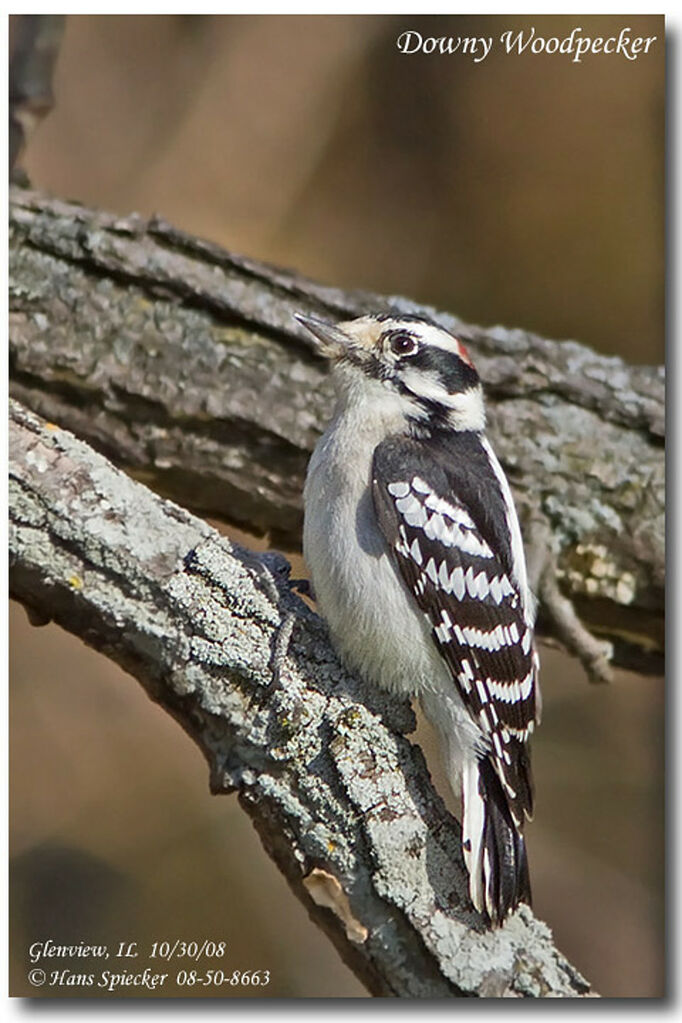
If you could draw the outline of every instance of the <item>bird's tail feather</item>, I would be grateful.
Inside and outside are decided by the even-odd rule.
[[[469,874],[470,896],[475,907],[488,915],[493,924],[498,925],[523,901],[531,904],[531,892],[527,856],[522,830],[515,823],[500,781],[489,759],[484,756],[468,763],[464,768],[462,781],[463,791],[463,850]]]

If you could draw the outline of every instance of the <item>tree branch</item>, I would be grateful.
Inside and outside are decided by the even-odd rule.
[[[472,349],[488,391],[490,433],[522,507],[547,522],[547,556],[557,565],[554,574],[586,625],[613,644],[615,663],[641,671],[661,671],[663,642],[664,534],[663,369],[629,366],[616,358],[604,358],[573,342],[552,342],[522,331],[468,326],[452,316],[399,299],[323,287],[298,275],[236,256],[158,221],[116,216],[13,188],[10,206],[10,326],[11,394],[48,419],[70,429],[158,491],[198,511],[270,535],[275,543],[296,548],[300,543],[302,483],[307,459],[329,414],[331,395],[328,377],[293,317],[295,310],[336,319],[389,308],[430,315],[463,337]],[[546,600],[538,627],[557,636],[577,636],[574,647],[588,667],[596,662],[577,617],[568,629],[558,600]]]
[[[9,170],[11,180],[19,176],[16,165],[32,133],[54,105],[52,82],[64,28],[64,15],[22,15],[13,17],[15,38],[10,58],[9,75]]]
[[[420,751],[403,736],[414,725],[410,707],[347,676],[333,655],[323,624],[287,586],[288,563],[278,554],[257,555],[225,540],[205,523],[129,478],[81,441],[11,401],[10,414],[10,582],[12,594],[45,620],[49,617],[122,665],[177,719],[203,751],[209,765],[212,792],[236,792],[265,846],[312,917],[328,933],[346,962],[374,994],[408,997],[479,996],[573,996],[589,994],[589,985],[552,945],[550,931],[523,906],[498,932],[487,931],[469,902],[458,827],[433,789]],[[272,682],[272,654],[283,619],[293,614],[296,620],[278,682]]]

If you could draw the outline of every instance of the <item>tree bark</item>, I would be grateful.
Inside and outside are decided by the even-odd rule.
[[[590,986],[553,946],[549,930],[524,906],[498,932],[487,931],[469,902],[458,827],[433,789],[420,751],[404,737],[414,723],[411,708],[345,674],[332,652],[323,623],[288,587],[288,563],[278,553],[254,554],[219,536],[209,525],[130,478],[73,435],[10,402],[10,592],[42,620],[50,618],[123,666],[177,719],[203,751],[209,765],[212,792],[236,792],[268,851],[314,920],[330,936],[346,962],[373,994],[407,997],[482,996],[584,996]],[[274,650],[285,656],[275,678],[272,669]],[[290,635],[286,652],[280,641],[283,632]]]
[[[552,342],[523,331],[469,326],[452,316],[408,301],[325,287],[292,273],[236,256],[159,221],[117,216],[14,188],[10,200],[10,393],[46,418],[70,429],[152,488],[200,512],[269,536],[275,544],[294,549],[300,544],[302,483],[307,459],[329,414],[332,398],[327,372],[292,316],[295,310],[336,320],[386,308],[431,316],[467,341],[487,388],[490,435],[511,482],[522,511],[543,520],[542,543],[556,560],[551,574],[592,631],[613,643],[613,663],[643,671],[661,671],[663,650],[664,534],[663,370],[603,357],[574,342]],[[570,642],[572,625],[561,621],[561,601],[548,590],[538,627]],[[589,669],[590,653],[577,648]]]

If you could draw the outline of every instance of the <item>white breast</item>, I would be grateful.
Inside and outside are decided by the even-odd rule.
[[[366,401],[355,403],[346,396],[343,412],[336,416],[317,445],[310,462],[304,492],[305,509],[303,547],[320,612],[327,621],[335,649],[350,670],[383,687],[403,695],[419,695],[426,714],[445,737],[450,778],[455,786],[461,759],[477,746],[481,732],[464,706],[453,679],[434,642],[430,622],[418,608],[393,563],[375,518],[371,489],[371,465],[376,444],[404,425],[402,410],[396,411],[387,396],[378,391],[369,416]]]
[[[304,494],[305,514],[303,540],[304,555],[311,574],[319,610],[326,619],[336,650],[350,669],[393,691],[416,693],[446,682],[453,685],[431,638],[431,628],[425,616],[415,608],[410,595],[391,560],[386,543],[376,523],[371,492],[371,463],[376,445],[395,428],[403,426],[402,410],[393,408],[388,392],[380,390],[369,414],[366,403],[347,402],[343,412],[334,419],[319,442],[309,464]]]

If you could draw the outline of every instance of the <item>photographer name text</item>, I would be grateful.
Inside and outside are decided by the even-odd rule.
[[[141,989],[172,996],[174,987],[186,989],[212,988],[218,994],[241,992],[242,988],[264,988],[270,985],[270,970],[261,967],[245,969],[222,965],[228,953],[228,943],[224,940],[203,939],[186,941],[181,939],[153,941],[149,946],[140,947],[136,941],[122,941],[111,946],[107,944],[91,944],[81,941],[67,946],[48,939],[33,942],[27,950],[31,967],[27,972],[27,979],[32,988],[60,989],[87,989],[94,993],[139,995]],[[98,961],[114,960],[114,969],[100,969]],[[153,960],[153,965],[146,965],[145,960]],[[166,971],[161,964],[170,964]]]
[[[499,36],[499,45],[507,55],[535,54],[558,54],[569,57],[573,63],[580,63],[587,55],[614,54],[635,62],[641,54],[647,54],[657,37],[645,37],[633,35],[631,27],[624,27],[618,35],[605,37],[584,35],[581,27],[577,26],[566,36],[544,36],[537,33],[532,25],[528,30],[506,31]],[[449,55],[461,54],[470,57],[475,64],[484,61],[494,48],[495,40],[493,36],[426,36],[415,30],[405,30],[396,39],[397,48],[403,54],[421,53],[426,54]]]

